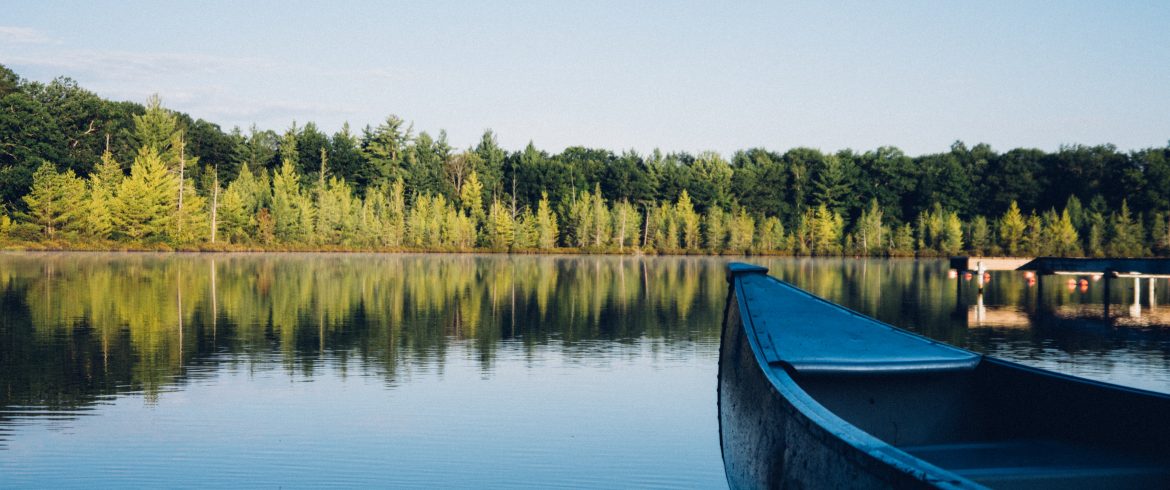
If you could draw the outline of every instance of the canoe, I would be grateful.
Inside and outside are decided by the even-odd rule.
[[[1170,488],[1170,425],[1160,419],[1170,415],[1170,396],[1082,379],[1016,364],[936,342],[841,307],[767,275],[765,268],[737,263],[728,265],[729,288],[720,348],[718,395],[721,447],[728,484],[734,488]]]

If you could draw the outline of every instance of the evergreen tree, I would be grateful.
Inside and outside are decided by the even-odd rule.
[[[962,223],[957,214],[952,212],[944,212],[942,235],[940,245],[940,251],[949,255],[957,255],[962,249],[963,244],[962,227]]]
[[[1137,257],[1143,254],[1142,239],[1144,235],[1140,221],[1134,220],[1130,214],[1127,202],[1123,199],[1119,211],[1113,214],[1111,218],[1111,235],[1108,249],[1108,253],[1114,257]]]
[[[1170,251],[1170,221],[1165,213],[1158,212],[1153,214],[1151,224],[1151,235],[1150,239],[1152,247],[1156,254],[1161,255],[1167,255]]]
[[[1003,245],[1006,250],[1008,255],[1014,256],[1020,251],[1019,246],[1024,237],[1027,224],[1020,211],[1015,201],[1012,201],[1008,209],[1000,220],[999,229],[999,236]]]
[[[1056,256],[1071,257],[1078,257],[1082,255],[1080,243],[1079,235],[1072,221],[1069,209],[1066,207],[1058,218],[1052,219],[1046,224],[1046,228],[1047,242],[1051,244],[1052,251]]]
[[[910,223],[906,223],[897,228],[892,238],[891,249],[891,255],[900,256],[910,256],[914,254],[914,233]]]
[[[599,184],[595,186],[595,190],[589,203],[591,208],[590,214],[592,218],[589,233],[592,246],[599,248],[608,244],[612,234],[612,217],[606,204],[602,196]]]
[[[725,248],[728,236],[726,213],[719,206],[711,206],[708,210],[705,220],[706,240],[706,245],[709,250],[717,253],[721,251]]]
[[[1087,254],[1092,257],[1104,257],[1106,248],[1105,244],[1106,222],[1104,217],[1099,211],[1091,211],[1088,215],[1088,220],[1089,232],[1086,247]]]
[[[144,146],[139,151],[131,167],[130,175],[119,184],[114,200],[113,219],[117,232],[133,241],[144,240],[154,240],[164,238],[177,206],[178,184],[176,177],[169,172],[157,151],[153,147]]]
[[[729,229],[728,248],[733,251],[740,253],[748,252],[752,247],[755,237],[755,220],[741,206],[733,215]]]
[[[683,247],[688,250],[698,250],[701,248],[700,239],[700,216],[695,211],[689,195],[684,188],[680,193],[675,208],[675,216],[677,217],[682,234],[683,242]],[[677,248],[677,240],[669,247],[672,249]]]
[[[33,174],[33,182],[31,190],[23,199],[28,207],[28,212],[23,214],[25,220],[40,227],[49,240],[55,239],[60,231],[77,229],[85,223],[83,201],[85,190],[84,182],[77,178],[71,169],[59,174],[52,163],[43,162]]]
[[[869,255],[880,251],[883,243],[883,222],[882,224],[883,213],[876,198],[873,198],[868,209],[864,210],[858,220],[856,230],[855,236],[862,254]]]
[[[479,180],[477,172],[472,170],[463,183],[460,192],[460,201],[464,210],[470,215],[474,222],[480,225],[484,224],[486,217],[484,210],[482,194],[483,186]]]
[[[1022,244],[1023,252],[1029,256],[1039,256],[1044,254],[1043,220],[1033,212],[1029,214],[1026,220],[1026,226]]]
[[[502,250],[510,248],[514,240],[515,228],[516,224],[507,208],[501,203],[499,199],[494,199],[491,204],[487,219],[486,238],[488,246],[494,249]]]
[[[187,179],[183,187],[184,204],[182,208],[176,208],[169,223],[168,234],[172,242],[184,244],[197,243],[205,241],[209,238],[209,216],[206,199],[198,194],[195,189],[193,180]]]
[[[245,201],[237,181],[232,181],[221,195],[217,216],[217,223],[221,237],[231,243],[245,243],[250,240],[252,230],[256,230],[255,217],[246,208]]]
[[[548,250],[555,249],[559,232],[556,215],[551,209],[547,192],[542,192],[536,214],[536,246],[541,249]]]
[[[101,239],[109,238],[113,230],[113,199],[117,188],[124,176],[120,165],[116,162],[112,153],[108,149],[103,153],[101,162],[89,177],[86,230],[89,235]]]
[[[160,159],[168,169],[179,160],[177,150],[174,146],[181,138],[181,130],[179,126],[178,119],[174,113],[162,107],[160,99],[156,93],[148,99],[145,114],[133,116],[134,135],[139,147],[149,148],[159,155]]]
[[[970,238],[970,249],[972,254],[980,256],[987,254],[990,244],[990,238],[991,234],[987,219],[983,215],[978,215],[973,220],[971,225],[969,234]]]
[[[816,255],[832,255],[841,253],[841,242],[844,225],[843,216],[829,209],[826,204],[821,204],[815,208],[810,229],[810,245],[812,253]]]
[[[623,251],[628,247],[636,247],[641,233],[641,217],[632,204],[624,199],[614,204],[612,211],[612,221],[613,235],[611,243],[617,245],[619,251]]]
[[[279,172],[273,176],[271,213],[275,224],[275,238],[283,243],[303,243],[311,232],[311,228],[305,227],[307,218],[311,218],[311,210],[305,208],[305,202],[300,181],[300,176],[295,169],[295,163],[289,159],[285,159]]]
[[[785,241],[784,226],[778,218],[773,216],[765,219],[761,228],[759,239],[759,248],[764,251],[769,252],[783,251]]]

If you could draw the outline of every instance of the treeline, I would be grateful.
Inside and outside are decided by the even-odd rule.
[[[379,126],[327,135],[310,123],[280,132],[259,129],[223,131],[214,124],[165,109],[155,98],[146,105],[106,101],[63,78],[46,84],[26,81],[0,66],[0,237],[11,242],[90,248],[144,247],[305,249],[309,248],[540,251],[571,249],[606,252],[915,255],[971,253],[983,254],[1129,256],[1170,254],[1170,146],[1123,153],[1112,146],[1067,146],[1053,153],[1027,148],[998,153],[985,144],[969,147],[957,141],[949,152],[912,157],[891,146],[862,153],[847,150],[831,153],[801,147],[778,153],[758,148],[736,152],[729,161],[714,152],[642,154],[573,147],[552,155],[532,145],[512,153],[500,147],[490,129],[473,148],[452,149],[442,131],[435,138],[392,115]]]

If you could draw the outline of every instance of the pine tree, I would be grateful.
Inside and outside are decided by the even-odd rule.
[[[556,247],[557,239],[559,232],[556,214],[552,212],[547,193],[542,191],[536,214],[536,246],[541,249],[550,250]]]
[[[706,245],[709,250],[718,253],[724,249],[726,245],[728,235],[726,214],[722,209],[717,206],[713,206],[708,209],[705,221],[706,237]]]
[[[494,249],[501,250],[508,249],[513,244],[515,229],[515,222],[507,209],[498,199],[494,199],[491,203],[487,218],[487,224],[486,237],[488,246]]]
[[[21,216],[27,221],[40,227],[48,239],[56,239],[59,232],[66,230],[74,230],[83,226],[85,221],[83,201],[85,193],[85,184],[70,170],[59,174],[51,163],[43,162],[32,175],[33,181],[30,192],[23,199],[29,210]]]
[[[1070,213],[1068,208],[1066,207],[1058,218],[1052,219],[1046,225],[1047,242],[1052,244],[1052,252],[1056,255],[1066,257],[1078,257],[1082,254],[1079,237],[1076,229],[1073,224]]]
[[[613,236],[611,243],[616,244],[620,252],[629,247],[635,247],[641,234],[641,216],[634,207],[627,200],[623,200],[614,204],[612,212],[613,224]]]
[[[117,188],[124,176],[120,165],[115,160],[111,152],[107,149],[103,154],[101,162],[89,176],[88,202],[87,206],[87,233],[96,238],[103,239],[109,238],[113,230],[113,199]]]
[[[744,208],[740,207],[733,215],[729,231],[728,248],[732,251],[740,253],[745,253],[751,250],[755,237],[755,220],[748,214]]]
[[[999,229],[999,235],[1002,243],[1008,254],[1012,256],[1016,255],[1019,251],[1019,247],[1020,243],[1023,239],[1027,224],[1020,211],[1016,202],[1012,201],[1008,209],[1000,220]]]
[[[962,223],[957,214],[952,212],[944,212],[943,227],[940,245],[940,251],[949,255],[957,255],[962,249],[963,244],[962,227]]]
[[[198,194],[195,189],[193,180],[189,179],[184,183],[182,195],[186,197],[184,206],[174,213],[170,221],[171,225],[168,234],[173,242],[186,244],[207,241],[209,232],[209,213],[206,199]]]
[[[590,215],[592,218],[591,225],[589,229],[589,236],[592,247],[600,248],[607,245],[611,236],[612,222],[612,217],[606,204],[602,196],[598,183],[590,200]]]
[[[675,206],[675,215],[677,216],[683,236],[683,247],[688,250],[699,250],[701,247],[700,224],[700,216],[695,211],[689,195],[684,188],[680,193],[679,197]],[[676,241],[672,247],[672,249],[677,247]]]
[[[892,238],[891,249],[891,255],[900,256],[909,256],[914,255],[915,251],[914,246],[913,229],[908,222],[897,228]]]
[[[162,107],[160,99],[156,93],[148,99],[145,114],[133,116],[134,135],[140,147],[152,149],[159,157],[165,167],[169,168],[180,159],[174,146],[182,136],[177,116],[172,112]]]
[[[771,252],[783,251],[785,241],[784,228],[782,223],[778,218],[773,216],[765,219],[761,229],[759,248],[764,251]]]
[[[114,222],[117,233],[132,240],[160,239],[164,238],[176,208],[178,189],[177,179],[169,172],[157,151],[149,146],[144,146],[139,151],[131,167],[130,175],[119,184],[114,200],[113,213]]]
[[[970,247],[972,254],[981,256],[986,254],[989,248],[990,234],[991,234],[987,219],[983,215],[978,215],[973,220],[970,229]]]
[[[1111,234],[1108,251],[1111,256],[1118,257],[1134,257],[1141,256],[1143,251],[1142,240],[1144,234],[1140,222],[1135,221],[1131,215],[1126,200],[1123,199],[1120,210],[1111,216]]]
[[[843,216],[829,209],[827,205],[821,204],[815,208],[810,230],[812,254],[821,255],[832,255],[841,253],[841,242],[844,225]]]
[[[282,243],[303,243],[311,231],[305,227],[306,216],[310,212],[303,208],[304,204],[302,189],[300,182],[300,175],[296,172],[294,162],[289,159],[285,159],[279,172],[273,176],[271,213],[275,224],[275,238]]]
[[[875,198],[871,200],[869,208],[863,211],[858,220],[855,235],[857,241],[857,245],[860,249],[863,255],[870,255],[877,252],[881,249],[883,242],[883,225],[882,223],[883,213],[879,206],[877,199]]]
[[[251,239],[250,231],[256,228],[254,216],[246,210],[245,201],[240,190],[240,186],[235,185],[239,182],[234,180],[221,195],[219,203],[217,224],[222,237],[230,243],[245,243]]]
[[[1026,226],[1022,246],[1023,252],[1029,256],[1036,256],[1043,255],[1045,245],[1043,234],[1043,220],[1033,212],[1029,214],[1026,220]]]
[[[459,194],[460,201],[464,209],[478,225],[482,226],[486,218],[482,196],[483,186],[478,177],[477,173],[473,169],[463,182]]]

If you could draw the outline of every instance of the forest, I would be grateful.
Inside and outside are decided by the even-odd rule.
[[[758,147],[736,151],[729,159],[715,152],[635,152],[573,146],[553,155],[530,143],[519,151],[502,148],[491,129],[471,148],[453,148],[442,130],[433,135],[392,114],[378,124],[326,134],[313,123],[293,124],[281,131],[253,127],[225,131],[216,124],[165,108],[157,95],[144,103],[107,101],[65,77],[46,83],[27,80],[0,64],[0,242],[5,248],[113,250],[320,250],[770,254],[900,256],[971,254],[1038,256],[1170,256],[1170,146],[1124,152],[1111,145],[1064,145],[1054,152],[1025,148],[998,152],[986,144],[953,143],[947,152],[910,157],[896,147],[829,152],[797,146],[781,153]]]

